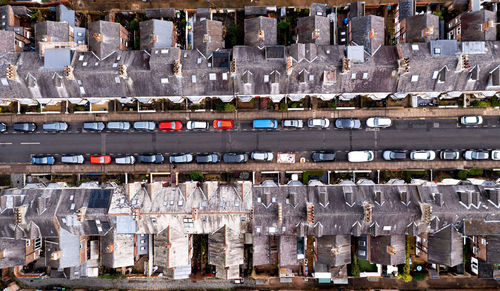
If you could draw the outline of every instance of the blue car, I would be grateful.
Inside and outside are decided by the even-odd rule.
[[[55,162],[55,158],[52,156],[35,156],[37,157],[32,157],[32,164],[37,165],[53,165]]]

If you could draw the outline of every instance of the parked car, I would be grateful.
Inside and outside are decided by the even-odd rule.
[[[429,160],[434,160],[436,156],[435,152],[431,150],[416,150],[410,152],[410,159],[413,160],[426,160],[431,161]]]
[[[467,160],[485,160],[489,159],[489,152],[485,150],[469,150],[464,153],[464,158]]]
[[[44,123],[42,126],[43,130],[48,131],[66,131],[68,128],[68,124],[65,122],[52,122],[50,123]]]
[[[373,161],[374,157],[374,153],[373,151],[365,150],[363,151],[352,151],[348,153],[348,161],[351,162],[366,162]]]
[[[100,131],[104,130],[105,126],[106,125],[102,122],[85,122],[83,125],[83,129],[89,131]]]
[[[461,117],[460,121],[462,125],[480,125],[483,123],[483,119],[482,116],[465,116]]]
[[[459,151],[453,150],[442,150],[440,153],[440,159],[445,160],[456,160],[460,158],[460,154]]]
[[[491,159],[494,160],[500,160],[500,150],[493,150],[491,153]]]
[[[314,162],[323,162],[334,161],[336,156],[337,155],[333,152],[328,152],[323,151],[319,152],[313,152],[311,156],[311,158],[313,161]]]
[[[61,157],[61,162],[67,164],[82,164],[84,161],[84,156],[82,155],[66,155]]]
[[[209,123],[205,121],[188,121],[186,125],[186,128],[189,130],[205,130],[209,129]]]
[[[303,128],[303,121],[301,120],[283,120],[282,122],[282,126],[284,127],[299,128]]]
[[[55,163],[55,159],[53,156],[47,155],[49,156],[36,156],[32,157],[32,164],[37,165],[52,165]]]
[[[123,156],[121,157],[116,157],[115,159],[115,163],[117,164],[121,164],[126,165],[135,164],[136,159],[135,158],[134,156]]]
[[[218,119],[213,121],[213,127],[217,129],[232,129],[234,125],[232,120],[224,120]]]
[[[159,164],[163,163],[164,159],[163,155],[161,154],[148,154],[146,155],[140,155],[137,157],[137,161],[141,163],[152,163]]]
[[[248,160],[248,154],[244,153],[225,153],[223,156],[223,161],[226,163],[246,163]]]
[[[358,129],[361,127],[361,123],[359,119],[336,119],[335,124],[336,128],[343,129]]]
[[[155,129],[156,127],[156,126],[155,122],[151,121],[137,121],[139,122],[134,122],[133,125],[134,129],[139,130],[149,130],[151,131]]]
[[[7,129],[7,125],[4,123],[0,123],[0,132],[5,132]]]
[[[274,157],[273,153],[271,152],[252,152],[251,155],[251,159],[255,160],[256,161],[265,161],[269,162],[273,161]]]
[[[90,163],[93,164],[110,164],[111,162],[111,156],[109,155],[91,155],[90,158]]]
[[[256,129],[277,129],[278,127],[278,121],[275,119],[260,119],[256,120],[253,120],[253,128]]]
[[[171,164],[180,163],[189,163],[193,161],[193,155],[191,154],[184,154],[180,155],[174,155],[170,156],[169,160]]]
[[[210,153],[212,154],[199,154],[195,156],[195,159],[196,163],[204,164],[205,163],[218,163],[220,158],[218,157],[220,156],[214,153]]]
[[[182,123],[179,121],[168,121],[166,122],[160,122],[159,127],[160,130],[163,131],[177,131],[182,129]]]
[[[125,131],[130,129],[130,123],[126,121],[112,121],[107,123],[107,129],[110,130],[118,130]]]
[[[31,122],[20,122],[18,123],[14,123],[13,128],[15,131],[28,132],[34,132],[36,129],[36,124]]]
[[[308,120],[308,127],[311,128],[328,128],[330,124],[330,122],[328,119],[324,118],[312,118]]]
[[[390,118],[382,117],[371,117],[373,118],[368,118],[366,121],[366,125],[367,127],[376,128],[384,128],[389,127],[392,125],[392,121]]]
[[[406,158],[406,151],[404,150],[387,150],[383,152],[383,159],[386,160],[405,160]]]

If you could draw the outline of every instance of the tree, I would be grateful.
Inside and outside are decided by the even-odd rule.
[[[131,21],[130,24],[130,30],[135,31],[135,30],[139,30],[139,22],[135,19]]]
[[[238,44],[238,26],[237,26],[233,24],[229,26],[227,31],[226,33],[225,40],[226,48],[231,48]]]
[[[286,21],[281,21],[283,22],[279,22],[277,26],[279,38],[279,43],[283,45],[287,45],[289,30],[290,23]]]

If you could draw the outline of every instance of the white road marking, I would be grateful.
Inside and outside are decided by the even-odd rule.
[[[22,142],[19,144],[24,145],[38,145],[41,143],[39,142]]]
[[[12,145],[12,143],[10,142],[6,142],[4,143],[0,143],[0,145]]]

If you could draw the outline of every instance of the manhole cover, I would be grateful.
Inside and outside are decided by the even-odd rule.
[[[434,123],[434,128],[439,128],[439,123],[437,122]]]

